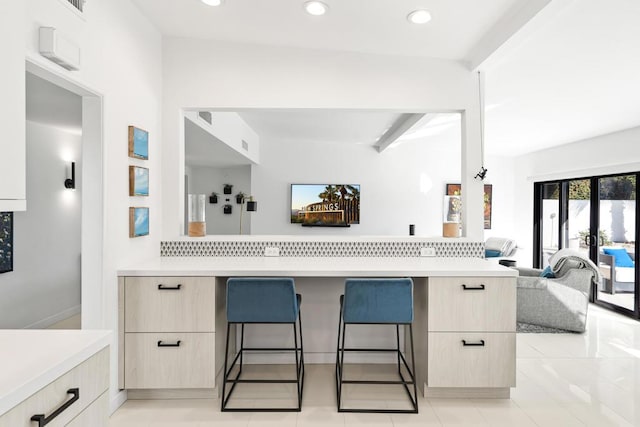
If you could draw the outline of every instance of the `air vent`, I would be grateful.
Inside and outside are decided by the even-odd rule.
[[[86,1],[87,0],[67,0],[74,8],[81,12],[83,12],[84,5]]]
[[[247,141],[243,140],[242,141],[242,147],[245,151],[249,151],[249,145]]]
[[[205,121],[210,124],[212,124],[212,116],[211,112],[201,111],[202,112],[198,112],[199,117],[203,119]]]

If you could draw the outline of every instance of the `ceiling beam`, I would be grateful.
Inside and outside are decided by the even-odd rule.
[[[379,154],[386,149],[426,115],[422,113],[406,113],[401,115],[395,122],[378,140],[373,146],[378,150]]]
[[[513,7],[504,14],[496,23],[478,42],[469,52],[466,56],[465,61],[470,70],[476,70],[529,22],[533,18],[549,4],[553,0],[528,0]]]

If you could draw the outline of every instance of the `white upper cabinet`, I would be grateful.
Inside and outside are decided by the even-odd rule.
[[[21,211],[26,209],[26,169],[25,136],[25,35],[24,27],[25,18],[25,1],[1,1],[0,6],[0,37],[2,49],[2,65],[0,69],[0,211]]]

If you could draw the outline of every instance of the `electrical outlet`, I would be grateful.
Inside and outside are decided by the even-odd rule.
[[[264,252],[264,256],[269,257],[276,257],[280,256],[280,249],[277,247],[266,247]]]
[[[420,249],[420,256],[423,257],[435,257],[435,248],[431,247],[423,247],[421,248]]]

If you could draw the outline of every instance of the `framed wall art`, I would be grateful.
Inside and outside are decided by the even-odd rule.
[[[138,128],[134,126],[128,126],[128,145],[129,157],[145,160],[148,160],[148,142],[149,136],[148,132],[142,129]]]
[[[149,235],[149,207],[129,207],[129,238],[137,237]]]
[[[491,229],[492,223],[492,184],[484,184],[484,229]],[[450,196],[455,195],[461,195],[461,184],[446,184],[446,195]]]
[[[13,212],[0,212],[0,273],[4,273],[13,271]]]
[[[129,196],[149,196],[149,169],[147,168],[135,166],[129,166]]]

